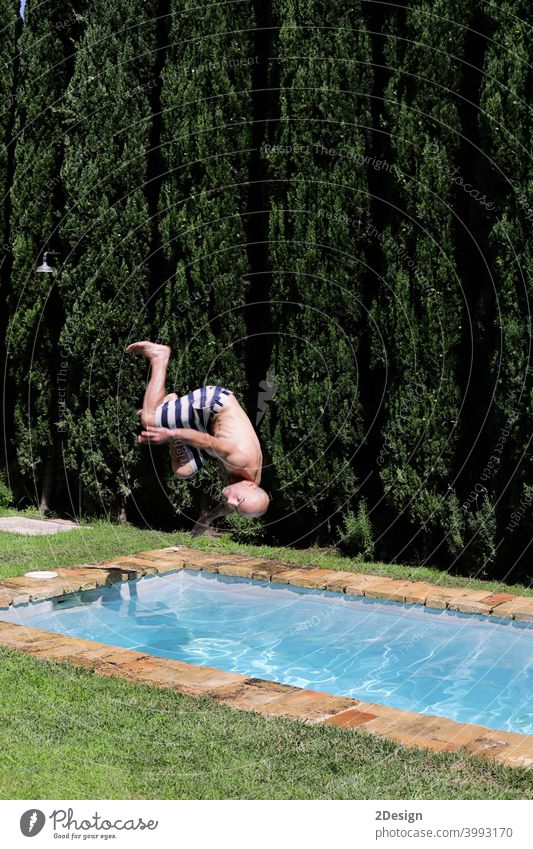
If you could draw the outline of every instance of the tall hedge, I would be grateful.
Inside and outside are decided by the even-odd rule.
[[[55,276],[48,274],[35,274],[45,249],[55,250],[61,247],[57,231],[62,212],[60,171],[63,153],[62,129],[59,110],[71,70],[69,56],[73,50],[73,32],[68,27],[68,22],[74,22],[79,3],[66,0],[45,4],[28,0],[19,44],[21,53],[15,102],[15,150],[13,183],[10,194],[11,210],[9,245],[12,252],[12,268],[9,289],[10,324],[7,335],[10,374],[16,389],[12,436],[24,493],[45,510],[49,508],[58,456],[58,442],[55,424],[58,407],[58,338],[62,317]]]
[[[275,376],[276,391],[264,419],[277,481],[273,505],[283,533],[295,540],[314,532],[327,536],[348,504],[358,499],[358,453],[364,436],[358,370],[359,337],[365,319],[362,305],[369,206],[366,157],[373,156],[369,132],[371,77],[368,37],[358,4],[306,2],[291,4],[273,0],[274,22],[280,28],[273,42],[271,84],[279,89],[278,116],[274,112],[262,152],[267,162],[270,198],[269,257],[272,282],[270,293],[274,327],[278,330],[271,356],[271,371]]]
[[[6,257],[10,250],[7,213],[8,207],[8,194],[10,187],[10,177],[9,170],[10,164],[9,149],[12,143],[11,137],[14,106],[17,93],[14,87],[17,52],[16,48],[19,25],[18,5],[17,0],[0,0],[0,19],[2,28],[0,32],[0,134],[0,232],[2,241],[1,258],[1,268],[3,268]]]
[[[373,364],[387,377],[381,423],[382,443],[376,458],[390,520],[389,534],[394,542],[393,555],[427,557],[433,561],[457,541],[458,533],[452,540],[452,517],[459,515],[458,499],[451,485],[454,475],[460,397],[458,351],[464,320],[461,280],[458,271],[453,207],[458,189],[453,178],[459,169],[460,125],[457,94],[461,88],[465,33],[472,11],[472,2],[436,0],[431,6],[423,0],[417,0],[404,11],[395,10],[386,17],[384,54],[390,77],[384,93],[383,127],[390,136],[390,153],[393,172],[381,241],[384,260],[384,280],[372,309],[377,328],[373,349]]]
[[[123,517],[129,497],[137,485],[140,454],[135,438],[137,421],[134,407],[146,373],[141,361],[123,353],[126,344],[147,334],[146,305],[150,292],[146,263],[150,248],[150,228],[145,190],[151,123],[150,93],[157,84],[154,74],[156,0],[127,0],[119,4],[100,4],[97,12],[86,16],[63,112],[65,127],[65,154],[62,170],[66,209],[61,231],[65,246],[60,288],[65,307],[65,322],[61,335],[61,373],[63,392],[59,421],[66,466],[81,491],[81,510]]]
[[[530,154],[531,120],[528,103],[531,81],[529,62],[530,32],[527,23],[529,5],[521,0],[508,0],[498,6],[489,5],[486,10],[487,24],[492,36],[487,48],[480,102],[479,124],[484,156],[480,174],[495,205],[495,211],[490,220],[486,248],[491,279],[489,283],[495,290],[496,302],[492,317],[494,346],[490,374],[494,394],[489,427],[485,436],[486,466],[480,483],[496,503],[502,572],[511,574],[516,567],[528,571],[529,547],[533,534],[533,454],[531,447],[533,424],[533,372],[531,347],[533,288],[533,267],[531,249],[531,229],[533,225],[533,173]]]
[[[11,263],[11,245],[9,239],[9,213],[10,207],[9,192],[11,187],[13,151],[14,144],[13,135],[13,121],[16,92],[17,43],[19,32],[18,2],[14,0],[0,0],[0,20],[2,21],[0,35],[0,121],[0,306],[0,334],[3,348],[7,323],[6,299]],[[11,448],[6,443],[6,416],[11,414],[6,410],[3,415],[0,430],[2,441],[2,453],[0,461],[0,470],[7,464]]]
[[[246,294],[248,287],[249,262],[247,252],[248,165],[251,153],[251,107],[252,69],[256,61],[252,31],[255,24],[249,3],[198,5],[190,0],[172,4],[169,43],[162,72],[161,106],[162,110],[161,148],[163,177],[159,199],[160,275],[155,282],[154,299],[155,306],[154,333],[159,341],[170,344],[175,351],[170,382],[181,395],[204,384],[220,384],[231,388],[243,402],[245,388]],[[213,471],[205,468],[200,478],[188,484],[173,483],[173,498],[178,509],[193,502],[207,504],[210,487],[217,486]]]

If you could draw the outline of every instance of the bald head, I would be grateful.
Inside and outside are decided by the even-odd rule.
[[[251,518],[257,518],[264,514],[268,508],[269,504],[269,496],[263,489],[252,482],[248,481],[241,481],[224,488],[223,495],[229,505],[233,507],[236,511]]]

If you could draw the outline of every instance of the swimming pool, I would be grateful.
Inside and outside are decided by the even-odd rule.
[[[533,628],[526,623],[372,599],[184,569],[177,572],[117,584],[58,599],[0,610],[1,620],[189,662],[338,695],[344,695],[409,711],[533,735]]]

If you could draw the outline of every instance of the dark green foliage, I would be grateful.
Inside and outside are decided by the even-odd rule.
[[[349,555],[365,561],[372,560],[374,555],[374,544],[372,524],[365,500],[361,499],[358,505],[356,513],[348,511],[343,518],[343,522],[342,533],[339,544],[342,550]]]
[[[266,526],[263,520],[251,519],[238,513],[233,513],[224,518],[224,526],[229,530],[232,540],[243,544],[258,545],[262,544],[266,537]]]
[[[362,320],[363,234],[369,219],[369,200],[364,157],[367,151],[371,78],[368,41],[358,3],[348,9],[342,1],[325,5],[315,2],[292,4],[273,2],[279,33],[273,44],[273,56],[282,57],[273,64],[272,79],[279,80],[279,119],[273,123],[263,149],[270,182],[270,260],[272,272],[271,297],[274,327],[278,330],[270,363],[276,376],[277,392],[265,420],[270,432],[269,442],[277,480],[275,509],[287,519],[292,537],[314,531],[320,523],[328,523],[352,499],[357,487],[356,455],[363,436],[357,369],[358,339]]]
[[[44,510],[47,506],[53,465],[58,458],[55,420],[57,416],[57,342],[61,318],[61,310],[54,278],[51,274],[36,275],[35,271],[45,249],[57,249],[59,245],[56,231],[62,212],[60,169],[62,154],[62,129],[58,110],[69,76],[67,37],[62,27],[64,21],[72,17],[79,3],[66,0],[44,4],[29,0],[26,6],[24,24],[19,43],[21,53],[15,102],[15,154],[13,183],[10,195],[12,209],[9,240],[13,260],[9,299],[11,321],[7,336],[10,374],[16,387],[13,434],[20,473],[33,500],[39,499]]]
[[[531,343],[531,310],[533,299],[533,266],[531,250],[533,219],[533,175],[530,152],[531,138],[531,116],[527,101],[531,83],[530,55],[531,33],[526,23],[531,6],[523,0],[508,0],[499,6],[489,6],[486,11],[493,38],[487,48],[480,102],[479,126],[485,155],[480,172],[490,194],[495,199],[496,213],[488,223],[487,250],[491,279],[488,283],[495,291],[495,307],[485,320],[492,320],[494,328],[490,378],[494,393],[491,425],[485,437],[487,463],[491,463],[492,473],[486,485],[497,500],[498,538],[503,539],[502,562],[507,573],[533,537],[533,501],[530,492],[533,475],[533,454],[531,447],[533,428],[533,373]]]
[[[251,29],[254,24],[248,3],[201,6],[189,0],[172,4],[169,43],[162,74],[161,102],[163,122],[161,142],[163,176],[159,204],[159,220],[161,268],[167,271],[157,282],[154,329],[158,340],[171,345],[176,355],[171,362],[172,387],[181,395],[202,385],[224,385],[230,387],[242,402],[245,389],[244,348],[246,334],[245,307],[249,266],[245,235],[248,192],[248,165],[251,143],[251,69],[256,60]],[[173,490],[177,509],[208,499],[206,492],[214,485],[216,473],[211,464],[200,472],[202,484],[195,492],[186,484],[174,481]]]
[[[2,473],[0,473],[0,508],[7,508],[11,506],[13,502],[13,494],[11,490],[8,486],[6,482],[5,475]]]
[[[460,88],[461,72],[460,59],[464,52],[465,29],[472,14],[472,2],[417,2],[410,4],[404,18],[400,12],[391,13],[385,51],[391,74],[385,93],[384,113],[394,168],[381,240],[385,263],[384,279],[373,309],[377,330],[374,340],[374,363],[387,373],[382,426],[383,447],[377,459],[387,504],[393,516],[400,516],[417,549],[433,556],[435,547],[446,536],[450,496],[449,483],[453,476],[459,402],[457,349],[463,323],[461,282],[458,276],[452,206],[456,189],[450,176],[457,164],[460,135],[458,110],[454,93]]]
[[[10,135],[15,99],[14,80],[18,26],[18,0],[0,0],[0,110],[0,236],[2,243],[0,269],[2,269],[10,247],[8,239],[6,210],[7,206],[7,197],[9,189],[9,145],[11,141]]]
[[[17,0],[0,0],[0,159],[0,335],[3,350],[6,327],[8,323],[6,306],[11,268],[11,246],[9,236],[9,216],[10,208],[9,191],[12,183],[13,139],[13,124],[15,100],[16,96],[17,43],[20,27]],[[0,468],[8,465],[12,449],[9,441],[12,410],[8,407],[3,412],[0,423],[0,437],[3,449],[0,461]]]
[[[135,439],[137,424],[135,405],[145,372],[138,360],[123,353],[127,343],[146,336],[146,303],[149,293],[146,260],[150,243],[150,229],[144,188],[152,118],[148,94],[153,84],[156,1],[126,0],[122,3],[99,6],[97,15],[88,13],[63,111],[65,126],[65,156],[62,171],[67,213],[60,229],[65,246],[65,263],[59,283],[67,317],[61,335],[65,393],[59,425],[64,442],[66,467],[79,475],[83,509],[89,512],[111,511],[115,515],[123,515],[126,499],[138,484],[139,451]]]

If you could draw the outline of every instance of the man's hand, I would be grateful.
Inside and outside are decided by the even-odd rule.
[[[173,433],[170,429],[162,427],[147,426],[147,428],[142,432],[138,438],[138,444],[163,444],[170,441],[173,437]]]

